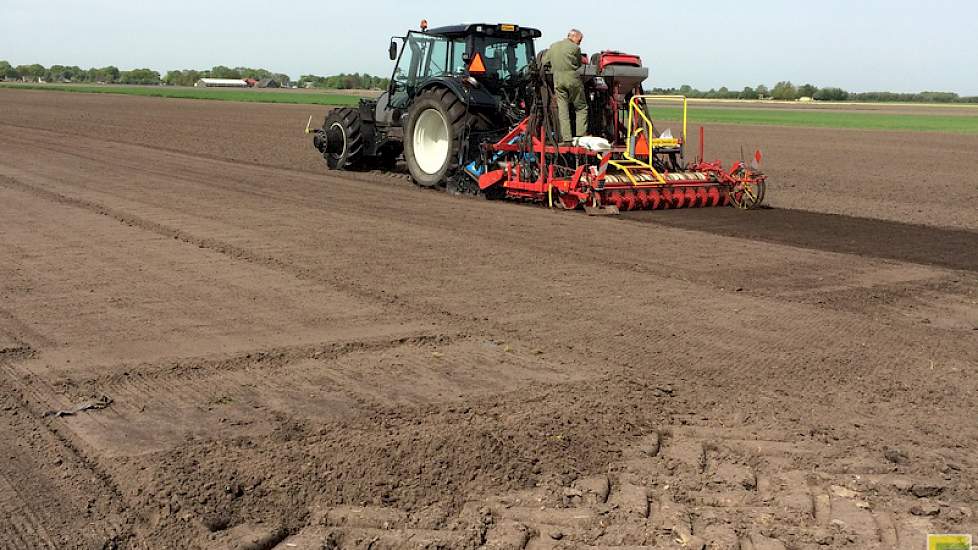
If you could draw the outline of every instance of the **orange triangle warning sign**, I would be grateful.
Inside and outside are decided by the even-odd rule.
[[[481,54],[477,53],[476,54],[469,66],[469,72],[475,74],[482,74],[486,72],[485,65]]]
[[[649,154],[649,143],[644,133],[638,135],[635,146],[635,151],[633,151],[633,155],[648,156]]]

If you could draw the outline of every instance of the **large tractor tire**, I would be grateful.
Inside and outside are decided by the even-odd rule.
[[[363,168],[364,159],[363,150],[363,138],[359,110],[350,108],[338,108],[329,112],[325,119],[323,127],[325,138],[322,150],[328,167],[332,170],[353,170]]]
[[[459,153],[468,134],[468,127],[481,118],[469,113],[462,101],[451,90],[440,88],[425,91],[420,94],[409,109],[404,138],[404,157],[412,177],[417,184],[426,187],[432,187],[445,184],[459,169]]]

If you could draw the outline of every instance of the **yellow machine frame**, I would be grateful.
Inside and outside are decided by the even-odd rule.
[[[666,184],[668,180],[652,166],[652,159],[656,149],[683,147],[686,143],[687,127],[688,97],[684,96],[666,95],[634,95],[629,102],[626,144],[626,150],[623,155],[624,160],[610,161],[609,164],[622,171],[629,179],[633,185],[639,185],[631,170],[649,170],[660,184]],[[654,124],[646,111],[647,100],[659,100],[676,101],[682,103],[683,116],[681,140],[676,138],[655,138]],[[649,137],[649,153],[648,158],[644,160],[637,157],[634,148],[638,138],[643,133]]]

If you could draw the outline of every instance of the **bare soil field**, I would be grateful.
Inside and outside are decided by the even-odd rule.
[[[923,549],[927,533],[978,533],[974,504],[978,496],[978,218],[975,213],[978,137],[726,126],[708,127],[708,157],[735,158],[742,146],[764,148],[772,208],[746,213],[726,209],[643,213],[600,219],[519,204],[461,199],[417,188],[400,175],[327,173],[301,128],[322,108],[1,90],[0,112],[0,548],[630,549],[687,548],[718,550]]]

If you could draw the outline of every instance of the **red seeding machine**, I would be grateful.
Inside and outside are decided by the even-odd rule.
[[[393,166],[402,156],[415,182],[426,187],[442,186],[454,193],[540,202],[556,208],[585,209],[590,213],[615,213],[620,211],[727,206],[752,210],[763,203],[767,179],[759,169],[761,152],[727,167],[705,160],[703,128],[699,129],[699,151],[695,160],[687,161],[687,98],[644,94],[643,85],[649,74],[638,56],[608,51],[593,55],[578,73],[584,83],[589,110],[586,136],[569,143],[559,141],[553,77],[533,47],[540,31],[511,25],[480,24],[427,29],[423,22],[422,30],[408,33],[399,49],[395,38],[390,47],[391,58],[398,61],[389,90],[377,100],[362,100],[357,108],[331,110],[322,128],[315,130],[314,143],[332,169],[365,169]],[[656,121],[656,109],[671,102],[681,114],[676,133]]]

